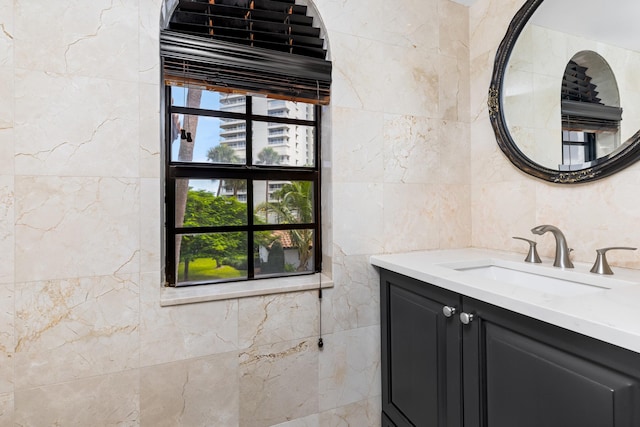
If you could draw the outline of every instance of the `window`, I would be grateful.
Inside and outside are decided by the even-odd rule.
[[[291,150],[277,151],[270,147],[268,124],[273,122],[273,117],[257,114],[253,111],[267,111],[265,106],[274,101],[269,98],[234,95],[191,87],[167,85],[165,99],[172,100],[167,107],[167,121],[170,125],[167,140],[167,206],[174,206],[167,228],[167,279],[177,285],[210,283],[316,272],[316,261],[320,255],[318,193],[320,178],[316,159],[319,146],[317,140],[320,118],[320,107],[295,108],[300,114],[279,119],[278,124],[281,128],[304,126],[310,130],[297,136],[315,148],[302,158]],[[290,167],[292,157],[304,167]],[[301,102],[286,101],[294,106]],[[227,101],[230,96],[235,97],[233,102]]]
[[[620,146],[620,125],[623,111],[619,104],[620,98],[615,77],[612,70],[604,58],[594,51],[581,51],[574,55],[567,65],[563,76],[561,92],[562,131],[562,164],[558,166],[562,170],[569,170],[583,168],[590,165],[599,158],[609,155]]]
[[[306,15],[307,7],[292,0],[249,2],[230,0],[173,2],[175,9],[165,20],[160,36],[160,50],[165,88],[165,174],[166,282],[172,286],[218,283],[319,272],[321,258],[319,193],[321,184],[319,158],[320,105],[328,105],[332,63],[326,60],[326,50],[318,28],[313,27],[313,18]],[[301,143],[308,150],[296,150]]]

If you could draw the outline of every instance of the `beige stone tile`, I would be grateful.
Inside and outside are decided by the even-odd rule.
[[[14,127],[14,112],[15,110],[13,101],[15,93],[14,69],[10,65],[5,65],[0,62],[0,80],[2,83],[0,86],[0,99],[4,100],[0,104],[0,142],[3,144],[0,147],[0,160],[4,161],[3,165],[7,166],[11,165],[11,169],[3,167],[3,173],[8,173],[12,172],[13,166],[13,150],[10,151],[9,148],[13,149],[13,140],[8,137],[14,135],[10,132]],[[0,26],[0,41],[2,36],[2,29]],[[0,52],[0,61],[2,60],[2,56]]]
[[[48,3],[47,13],[43,15],[40,2],[15,2],[14,23],[15,64],[20,68],[60,73],[133,81],[137,80],[139,54],[136,41],[138,40],[138,1],[114,2],[107,0],[100,0],[93,2],[56,0]]]
[[[471,179],[470,127],[468,123],[457,121],[450,121],[444,120],[439,123],[437,144],[438,143],[440,147],[438,182],[446,185],[457,184],[466,185],[470,183]]]
[[[469,83],[469,62],[461,59],[444,55],[439,55],[438,98],[438,117],[451,121],[468,121]]]
[[[12,0],[0,0],[0,68],[7,66],[8,67],[13,67],[14,47],[14,15],[13,17],[14,3]]]
[[[5,393],[13,392],[14,372],[14,366],[13,362],[14,358],[14,288],[11,283],[6,285],[0,285],[0,397]],[[0,425],[2,425],[1,419],[0,415]],[[3,409],[0,409],[1,414]]]
[[[492,51],[488,52],[483,52],[478,56],[470,57],[470,84],[469,88],[470,106],[470,112],[469,119],[471,124],[480,122],[481,124],[488,123],[489,118],[487,105],[488,93],[491,83],[492,74],[495,58],[495,52]],[[489,129],[491,128],[489,123]]]
[[[323,295],[322,328],[324,334],[380,324],[379,303],[379,277],[375,269],[369,262],[369,256],[345,256],[341,254],[335,258],[334,273],[334,288],[326,290]]]
[[[3,220],[0,221],[0,251],[3,255],[2,263],[0,263],[0,284],[5,283],[12,283],[14,279],[15,245],[15,236],[14,225],[15,221],[14,208],[14,178],[10,175],[0,175],[0,216]]]
[[[0,393],[0,425],[6,426],[10,426],[14,425],[14,393]]]
[[[532,37],[534,42],[532,44],[532,67],[534,73],[540,75],[544,75],[561,79],[567,64],[573,54],[578,52],[568,53],[568,46],[569,40],[565,37],[558,37],[558,32],[539,26],[532,26]]]
[[[347,405],[328,411],[322,412],[319,416],[319,425],[326,427],[377,426],[381,425],[381,399],[380,396],[364,400]]]
[[[552,224],[558,226],[564,233],[570,247],[574,249],[571,259],[588,263],[594,263],[596,256],[595,249],[612,246],[624,246],[639,247],[640,233],[634,225],[640,215],[640,205],[637,201],[637,189],[640,184],[639,168],[635,167],[629,169],[603,180],[576,186],[541,184],[537,187],[537,212],[536,219],[539,224]],[[640,269],[638,251],[613,251],[606,256],[611,265]],[[547,235],[538,237],[542,252],[552,256],[555,250],[554,239]]]
[[[15,415],[16,425],[25,426],[127,426],[139,426],[139,374],[138,370],[132,370],[59,384],[17,391],[15,395]]]
[[[141,372],[140,389],[141,426],[146,427],[203,426],[238,427],[239,401],[238,370],[238,355],[234,352],[143,368]]]
[[[438,1],[405,0],[400,6],[397,2],[382,2],[382,19],[378,34],[374,37],[388,44],[396,46],[426,48],[437,48],[439,43],[439,30]]]
[[[272,427],[321,427],[320,420],[320,414],[312,414],[312,415],[277,424]]]
[[[561,105],[558,85],[558,81],[564,73],[564,68],[557,75],[549,76],[534,74],[533,78],[534,96],[528,99],[533,100],[534,110],[527,123],[531,123],[531,117],[533,117],[533,127],[540,129],[547,129],[555,131],[559,136],[562,130],[561,111]],[[553,141],[560,142],[560,137],[558,137]]]
[[[352,109],[340,108],[335,108],[332,113],[332,135],[336,140],[347,142],[337,145],[334,150],[332,163],[333,169],[332,179],[335,183],[344,182],[381,182],[383,175],[383,114]]]
[[[333,188],[333,201],[334,205],[333,218],[334,255],[340,252],[349,255],[380,253],[383,249],[384,238],[381,232],[383,228],[383,186],[379,184],[355,183],[343,183]]]
[[[250,348],[240,353],[240,424],[244,427],[257,427],[268,426],[307,416],[318,412],[318,363],[319,351],[314,340],[292,341]]]
[[[139,20],[138,24],[139,42],[139,81],[157,85],[160,81],[159,41],[160,27],[160,13],[162,5],[167,2],[163,0],[139,0]]]
[[[160,180],[151,178],[142,178],[140,184],[140,272],[158,272],[162,271],[163,263],[162,249],[164,244],[162,240],[162,220],[163,216],[161,199],[162,189],[162,183]]]
[[[5,129],[0,129],[0,160],[3,166],[0,175],[7,176],[11,176],[15,174],[14,165],[14,135],[13,122],[11,125]]]
[[[318,333],[319,315],[319,304],[318,291],[310,291],[270,295],[262,297],[243,298],[238,301],[239,310],[238,333],[239,348],[245,348],[315,337]]]
[[[515,236],[530,238],[531,234],[530,229],[536,225],[536,193],[534,180],[518,182],[491,183],[478,186],[471,194],[472,205],[472,245],[476,247],[503,250],[522,251],[522,243],[511,238]]]
[[[15,388],[21,390],[31,387],[51,384],[137,368],[139,364],[139,288],[135,276],[122,275],[118,277],[102,277],[21,283],[15,285]]]
[[[320,413],[275,425],[274,427],[373,427],[381,425],[381,401],[380,397],[374,397]]]
[[[15,78],[15,139],[21,143],[16,146],[15,168],[17,173],[27,175],[134,177],[138,175],[139,168],[140,146],[137,140],[139,136],[139,114],[138,87],[135,83],[84,77],[66,77],[42,71],[17,70]]]
[[[472,58],[483,52],[492,51],[496,49],[506,33],[507,28],[513,17],[526,0],[477,0],[469,9],[470,41],[470,53]]]
[[[385,60],[383,81],[378,94],[384,101],[384,112],[394,114],[434,117],[439,117],[439,55],[437,49],[433,49],[384,45],[382,48]]]
[[[443,249],[449,249],[462,248],[471,246],[471,226],[472,222],[471,205],[471,190],[469,185],[446,185],[441,187],[439,202],[439,242],[438,248]]]
[[[327,335],[324,340],[325,344],[323,351],[320,355],[319,388],[319,407],[321,412],[353,403],[372,397],[380,395],[380,326],[371,326]]]
[[[147,366],[233,351],[238,348],[238,300],[227,300],[165,307],[161,307],[158,299],[151,297],[157,293],[155,280],[158,276],[150,275],[145,275],[145,289],[141,305],[140,337],[141,347],[141,366]]]
[[[384,226],[383,230],[384,252],[388,253],[439,248],[439,208],[439,191],[442,186],[430,184],[397,184],[385,183],[384,188]]]
[[[530,181],[530,177],[515,167],[501,150],[498,144],[494,133],[487,116],[483,120],[479,118],[477,123],[472,123],[470,128],[471,142],[471,166],[472,186],[481,185],[485,183],[493,183],[523,181]]]
[[[514,70],[531,72],[533,68],[533,62],[534,58],[532,54],[533,50],[534,37],[533,33],[534,25],[528,25],[522,30],[515,43],[511,54],[508,61],[507,74]]]
[[[138,180],[133,179],[99,178],[43,177],[18,176],[15,181],[16,253],[16,282],[73,277],[84,277],[137,272],[139,268],[140,223],[139,212],[140,197]]]
[[[139,157],[140,161],[139,172],[140,177],[160,179],[161,177],[162,163],[163,135],[161,135],[161,125],[162,121],[161,112],[161,94],[162,88],[157,84],[140,84],[139,89],[140,111],[139,135],[140,151]]]
[[[469,57],[469,8],[465,6],[449,0],[438,0],[437,4],[438,8],[439,42],[438,46],[441,54],[468,61]]]
[[[534,103],[530,95],[534,90],[534,74],[529,70],[513,69],[509,68],[504,77],[504,89],[502,94],[503,110],[505,120],[509,128],[535,127],[532,119],[534,116]]]
[[[438,120],[420,116],[407,116],[386,114],[384,118],[384,183],[430,183],[439,181],[440,157],[442,146],[439,138],[440,134],[439,130],[440,124]]]
[[[381,35],[380,26],[384,20],[383,7],[384,2],[380,0],[369,1],[365,9],[357,2],[347,2],[339,0],[317,0],[314,2],[319,12],[325,27],[329,32],[331,36],[330,41],[333,48],[334,41],[334,34],[341,33],[372,39],[380,39]]]
[[[383,85],[386,84],[382,72],[385,68],[385,56],[381,44],[369,39],[341,33],[333,33],[331,37],[331,48],[332,56],[340,60],[333,61],[332,77],[331,104],[333,108],[339,107],[381,112],[385,107],[385,97],[382,93]]]

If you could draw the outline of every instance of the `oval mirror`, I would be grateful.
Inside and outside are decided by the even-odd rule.
[[[636,73],[640,66],[640,37],[635,29],[640,10],[640,0],[528,0],[514,17],[497,51],[488,101],[490,119],[500,148],[519,169],[537,178],[556,183],[579,183],[603,178],[616,172],[640,159],[640,80]]]

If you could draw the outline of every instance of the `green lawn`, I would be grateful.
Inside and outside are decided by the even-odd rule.
[[[246,277],[246,271],[241,271],[229,266],[223,265],[218,268],[216,264],[216,261],[210,258],[202,258],[189,262],[189,281],[199,281],[206,280],[225,279],[239,277]],[[184,263],[180,262],[178,269],[178,276],[180,281],[184,281]]]

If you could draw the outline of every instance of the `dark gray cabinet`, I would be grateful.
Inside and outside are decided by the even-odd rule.
[[[640,355],[636,353],[542,322],[385,270],[381,270],[382,390],[383,426],[456,427],[621,427],[640,426]],[[460,313],[467,324],[461,322]]]
[[[460,349],[460,325],[453,316],[448,318],[443,315],[443,306],[457,306],[458,295],[435,287],[426,295],[422,292],[425,287],[422,283],[400,276],[383,274],[390,279],[384,280],[382,301],[384,319],[381,323],[382,333],[383,398],[382,409],[397,427],[412,426],[459,426],[461,414],[459,409],[461,401],[459,381],[461,356]]]

